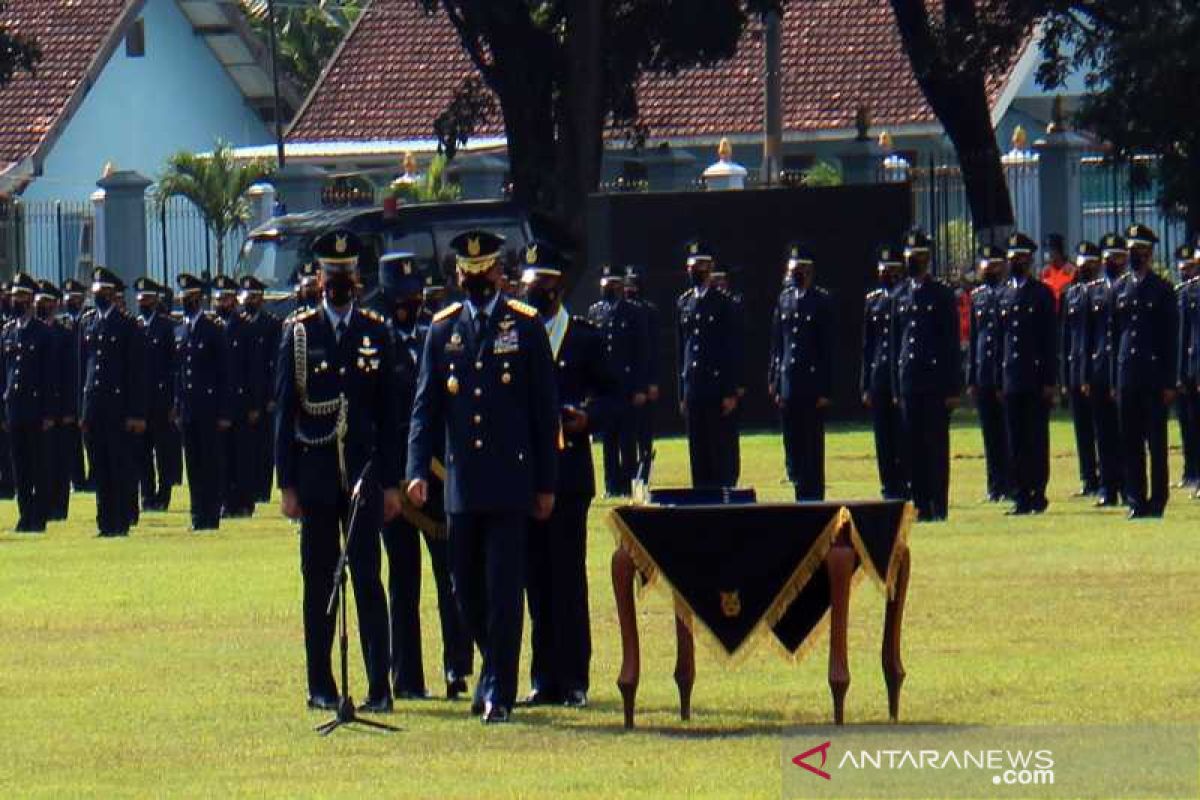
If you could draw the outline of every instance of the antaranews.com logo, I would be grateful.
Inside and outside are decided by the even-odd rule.
[[[1054,783],[1054,759],[1052,750],[959,750],[866,749],[843,751],[833,768],[840,773],[850,770],[973,770],[983,775],[990,774],[990,782],[995,785],[1046,785]],[[832,773],[825,771],[833,741],[827,740],[793,757],[792,764],[821,779],[832,780]]]

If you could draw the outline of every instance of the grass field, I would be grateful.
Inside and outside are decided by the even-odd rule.
[[[186,497],[179,494],[169,515],[147,515],[128,540],[95,539],[91,496],[74,497],[70,521],[41,536],[0,534],[0,796],[189,796],[596,797],[779,797],[780,736],[788,726],[827,723],[830,711],[823,641],[806,662],[788,664],[767,648],[732,669],[700,645],[693,721],[679,723],[671,674],[674,650],[669,599],[658,589],[642,604],[643,660],[639,731],[625,733],[615,685],[620,645],[607,568],[612,545],[603,501],[593,508],[589,560],[594,642],[591,709],[518,711],[513,725],[484,729],[459,702],[400,703],[391,720],[405,730],[389,737],[347,731],[323,740],[310,731],[325,715],[306,712],[297,536],[275,507],[262,508],[257,519],[226,523],[217,535],[200,537],[187,533]],[[1074,723],[1200,721],[1200,503],[1176,492],[1164,522],[1127,522],[1119,511],[1100,511],[1070,496],[1077,486],[1069,425],[1054,422],[1051,507],[1044,517],[1009,519],[995,506],[982,505],[979,434],[971,425],[955,428],[951,519],[948,524],[916,527],[904,649],[908,675],[901,716],[906,723]],[[885,723],[886,703],[878,652],[883,604],[874,586],[864,581],[851,602],[849,723]],[[856,428],[829,435],[828,472],[831,498],[874,497],[876,492],[870,433]],[[779,438],[763,435],[743,439],[743,480],[767,499],[785,499]],[[440,691],[436,614],[432,583],[426,571],[423,609],[427,680]],[[658,485],[680,483],[685,477],[684,443],[671,439],[659,444]],[[0,503],[0,529],[11,530],[16,509]],[[361,660],[354,654],[352,679],[362,695]]]

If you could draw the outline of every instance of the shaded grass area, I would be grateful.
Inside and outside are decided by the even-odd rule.
[[[0,533],[0,727],[4,751],[0,788],[6,796],[263,795],[453,797],[778,797],[781,736],[788,726],[826,723],[830,713],[823,642],[798,665],[778,657],[768,645],[730,670],[701,643],[692,723],[679,723],[671,671],[675,654],[670,600],[653,590],[640,607],[644,649],[638,732],[623,733],[615,681],[620,644],[607,569],[612,546],[604,501],[593,508],[589,556],[594,646],[592,708],[518,710],[514,725],[486,730],[468,715],[466,703],[401,703],[391,720],[405,729],[392,737],[346,732],[321,740],[309,731],[323,716],[306,712],[296,530],[271,507],[203,538],[187,533],[186,494],[177,493],[171,513],[147,516],[127,541],[96,539],[91,496],[75,496],[69,521],[41,537]],[[1069,496],[1077,487],[1069,424],[1054,422],[1051,508],[1044,517],[1008,519],[999,507],[981,504],[983,472],[978,431],[967,422],[954,428],[953,500],[950,523],[913,529],[913,571],[903,645],[908,675],[901,717],[909,723],[994,724],[1200,721],[1200,590],[1200,505],[1177,491],[1164,522],[1133,522]],[[852,599],[850,641],[852,680],[846,715],[851,724],[886,722],[886,697],[879,665],[883,599],[866,581]],[[829,435],[830,497],[873,497],[877,490],[870,433],[847,427]],[[766,499],[786,499],[779,439],[756,434],[743,440],[743,481]],[[426,568],[422,607],[427,681],[438,694],[440,653],[433,585]],[[687,450],[681,440],[659,442],[658,486],[684,482]],[[0,503],[0,529],[11,530],[16,508]],[[361,664],[354,644],[352,679],[362,692]]]

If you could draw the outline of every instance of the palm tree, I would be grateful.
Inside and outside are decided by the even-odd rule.
[[[219,139],[212,153],[205,155],[182,151],[170,157],[157,185],[156,196],[160,210],[172,197],[181,196],[189,200],[201,213],[208,229],[216,243],[216,274],[223,274],[225,262],[225,239],[230,232],[246,225],[250,218],[250,207],[245,195],[251,186],[271,176],[274,171],[274,161],[267,159],[235,160],[232,145]]]

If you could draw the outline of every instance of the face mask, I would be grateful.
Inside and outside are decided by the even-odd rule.
[[[1131,272],[1136,272],[1141,270],[1149,261],[1148,254],[1141,250],[1131,250],[1128,262],[1128,267]]]
[[[155,311],[155,306],[151,305],[142,305],[138,307],[140,313],[143,318],[149,320],[153,315]]]
[[[496,288],[492,281],[485,275],[467,275],[462,278],[462,287],[474,305],[478,307],[485,305],[489,302],[496,292]]]
[[[1025,277],[1029,271],[1029,264],[1023,261],[1012,261],[1010,264],[1010,273],[1015,277]]]
[[[105,295],[97,295],[94,299],[95,308],[102,313],[107,311],[112,305],[111,298]]]
[[[558,291],[542,287],[529,287],[527,294],[527,299],[530,305],[537,309],[539,313],[542,317],[549,317],[552,313],[558,298]]]
[[[396,303],[393,311],[394,317],[397,323],[403,325],[411,325],[415,323],[420,312],[422,301],[419,299],[407,299]]]
[[[35,309],[35,313],[38,319],[43,321],[48,320],[52,317],[52,311],[50,305],[38,305]]]
[[[603,292],[604,298],[609,302],[616,302],[622,298],[622,291],[620,287],[607,286]]]
[[[30,307],[29,300],[17,299],[12,300],[12,312],[15,317],[24,317]]]
[[[710,273],[704,270],[692,269],[694,270],[689,271],[689,279],[692,286],[698,288],[704,286]]]
[[[181,300],[182,307],[188,316],[194,316],[199,311],[200,305],[200,298],[198,297],[186,297]]]
[[[925,272],[925,267],[924,263],[915,259],[911,259],[906,262],[906,273],[911,278],[920,278]]]
[[[334,307],[343,307],[351,303],[354,287],[354,281],[347,275],[337,275],[326,279],[324,290],[325,296]]]

